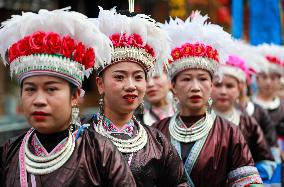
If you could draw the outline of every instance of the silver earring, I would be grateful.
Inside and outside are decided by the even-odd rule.
[[[175,96],[174,95],[173,102],[172,100],[174,111],[176,112],[180,110],[179,101],[179,99]]]
[[[139,106],[140,114],[144,114],[144,101],[142,101]]]
[[[210,114],[212,110],[212,107],[213,101],[211,97],[210,96],[207,102],[207,109]]]
[[[103,93],[100,97],[99,102],[99,113],[102,114],[104,113],[104,96]]]
[[[76,105],[72,107],[71,114],[71,127],[72,125],[72,124],[78,126],[80,126],[79,110],[80,109],[76,106],[78,105]]]

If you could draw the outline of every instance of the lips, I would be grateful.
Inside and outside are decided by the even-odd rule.
[[[129,103],[133,103],[138,96],[134,94],[126,94],[128,95],[124,95],[123,98],[124,99]]]
[[[152,91],[147,91],[147,95],[150,96],[154,96],[156,93],[156,91],[154,90],[150,90]]]
[[[228,99],[226,98],[218,98],[219,101],[224,102],[228,101]]]
[[[44,121],[47,117],[47,116],[51,115],[50,114],[40,111],[36,111],[32,113],[32,117],[37,121]]]
[[[197,95],[195,96],[191,96],[190,99],[201,99],[202,97]]]

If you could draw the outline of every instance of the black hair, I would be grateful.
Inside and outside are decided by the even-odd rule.
[[[69,82],[68,81],[69,85],[71,96],[75,95],[78,89],[78,87],[73,84]]]

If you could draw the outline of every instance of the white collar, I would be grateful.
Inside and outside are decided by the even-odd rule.
[[[264,101],[256,97],[254,97],[252,98],[255,103],[259,105],[263,108],[268,110],[272,110],[277,109],[280,105],[280,101],[279,97],[275,97],[272,101]]]

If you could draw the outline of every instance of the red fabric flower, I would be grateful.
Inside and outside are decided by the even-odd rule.
[[[144,48],[147,53],[148,53],[153,57],[155,57],[155,54],[154,49],[147,44],[146,44]]]
[[[206,57],[214,60],[218,62],[219,62],[218,58],[218,54],[217,50],[216,50],[210,46],[206,46]]]
[[[65,57],[70,58],[72,54],[72,53],[75,49],[76,45],[75,41],[69,36],[66,36],[62,38],[61,48],[60,50],[60,54],[64,55]]]
[[[84,65],[86,69],[91,68],[93,67],[95,59],[95,54],[93,48],[88,48],[86,51],[86,52],[83,58],[83,65]]]
[[[180,48],[176,48],[172,50],[171,55],[173,58],[173,60],[177,60],[177,59],[181,58],[182,54],[181,56],[181,49]]]
[[[80,44],[79,42],[73,54],[73,60],[78,61],[76,62],[82,63],[83,58],[85,53],[85,47],[81,41]]]
[[[17,43],[17,48],[16,46],[17,52],[17,54],[20,56],[26,56],[31,54],[30,50],[29,41],[29,37],[26,37],[24,38]]]
[[[44,42],[43,38],[44,38],[46,34],[44,32],[38,31],[31,35],[29,39],[29,43],[31,50],[32,53],[43,53],[45,50]]]
[[[8,58],[9,62],[12,62],[14,59],[18,57],[17,43],[14,44],[9,48],[8,53]]]
[[[118,47],[120,39],[120,34],[114,34],[109,37],[112,42],[114,47]]]
[[[181,48],[181,51],[184,56],[192,56],[193,55],[194,47],[192,44],[188,43],[184,44]]]
[[[201,44],[197,43],[195,44],[194,45],[194,56],[202,57],[205,56],[206,52],[206,49],[204,44]]]
[[[46,53],[51,54],[59,53],[61,46],[61,41],[60,36],[56,33],[50,32],[52,33],[48,33],[44,38],[44,44],[46,49]]]
[[[131,35],[133,36],[134,41],[133,45],[135,46],[133,47],[141,47],[143,45],[143,41],[140,35],[136,34]]]

